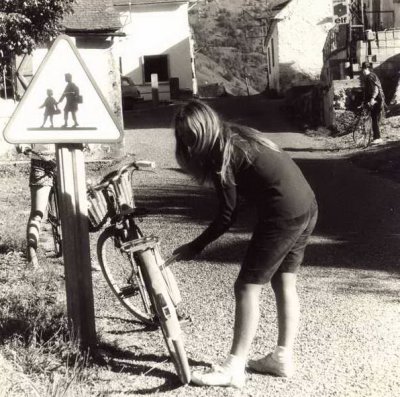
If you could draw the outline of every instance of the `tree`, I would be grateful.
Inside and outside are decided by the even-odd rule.
[[[16,55],[29,54],[34,50],[37,45],[47,42],[54,38],[60,32],[62,19],[65,14],[72,12],[72,4],[75,0],[0,0],[0,68],[9,65],[11,61]]]

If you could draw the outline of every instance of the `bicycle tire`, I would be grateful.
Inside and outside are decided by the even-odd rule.
[[[355,124],[353,131],[353,140],[357,147],[366,148],[370,144],[371,140],[371,132],[372,128],[371,123],[371,119],[369,116],[365,116],[361,115]]]
[[[373,135],[372,126],[372,120],[371,116],[370,116],[366,118],[364,122],[364,127],[366,135],[366,138],[365,147],[368,147],[370,144],[372,140],[372,133]]]
[[[188,384],[191,379],[190,369],[184,345],[180,324],[177,316],[175,307],[169,295],[167,286],[152,249],[148,249],[137,253],[143,270],[143,276],[145,284],[151,299],[158,318],[164,339],[172,361],[180,381],[184,384]]]
[[[131,277],[133,273],[133,265],[128,253],[123,253],[115,244],[115,226],[110,226],[103,231],[99,237],[97,245],[97,254],[100,267],[108,285],[121,304],[137,319],[146,324],[153,325],[157,323],[153,308],[151,306],[151,301],[143,282],[140,267],[136,270],[139,272],[134,276],[136,283],[132,283]],[[139,236],[141,238],[141,232],[137,228]]]
[[[58,198],[56,194],[56,191],[52,188],[49,195],[48,210],[48,220],[51,225],[54,247],[55,257],[62,257],[62,239],[61,224],[59,210],[58,202]]]

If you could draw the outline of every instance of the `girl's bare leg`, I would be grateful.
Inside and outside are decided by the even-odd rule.
[[[244,360],[246,360],[257,329],[259,318],[259,300],[263,285],[253,284],[247,284],[237,281],[235,285],[236,310],[235,314],[234,333],[232,345],[230,353],[235,356],[240,357]]]
[[[297,275],[293,273],[276,273],[271,280],[271,284],[275,295],[277,307],[278,327],[278,341],[277,345],[287,348],[290,351],[292,351],[299,327],[300,313],[300,306],[296,286]]]
[[[51,186],[37,186],[33,185],[35,186],[31,186],[31,210],[27,226],[27,237],[28,259],[32,264],[36,266],[38,265],[36,253],[39,239],[41,223],[48,201]]]

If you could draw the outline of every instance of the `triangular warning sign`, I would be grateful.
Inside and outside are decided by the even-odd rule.
[[[124,132],[121,127],[71,39],[67,35],[62,35],[57,38],[45,57],[3,132],[5,140],[11,143],[90,143],[115,142],[121,140]]]

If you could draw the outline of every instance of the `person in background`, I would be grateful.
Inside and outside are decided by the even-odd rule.
[[[264,285],[270,282],[275,295],[278,321],[278,341],[273,352],[247,362],[248,367],[258,372],[286,377],[294,373],[293,350],[299,323],[300,309],[296,285],[296,275],[303,260],[304,251],[317,219],[317,206],[314,193],[299,168],[289,156],[262,133],[249,127],[223,122],[212,108],[200,101],[191,101],[180,109],[175,118],[176,158],[181,167],[201,183],[209,182],[214,185],[219,201],[218,212],[213,222],[194,240],[175,249],[178,260],[190,260],[198,254],[209,244],[227,231],[236,219],[239,194],[249,203],[256,206],[258,217],[240,272],[234,286],[236,306],[232,345],[229,353],[222,364],[205,371],[193,371],[192,381],[199,385],[243,387],[245,381],[245,368],[250,348],[258,326],[260,297]]]
[[[373,135],[373,139],[372,144],[379,144],[383,142],[381,135],[380,126],[380,122],[384,113],[385,107],[385,96],[382,87],[381,83],[378,77],[372,70],[372,65],[368,62],[363,62],[362,66],[362,70],[364,86],[364,101],[370,108],[371,114]]]
[[[42,220],[45,213],[56,170],[55,153],[54,145],[48,144],[35,144],[31,145],[17,145],[17,151],[31,156],[31,162],[29,183],[31,200],[31,208],[27,226],[27,258],[29,263],[36,268],[39,265],[37,256],[37,252],[40,233]]]

